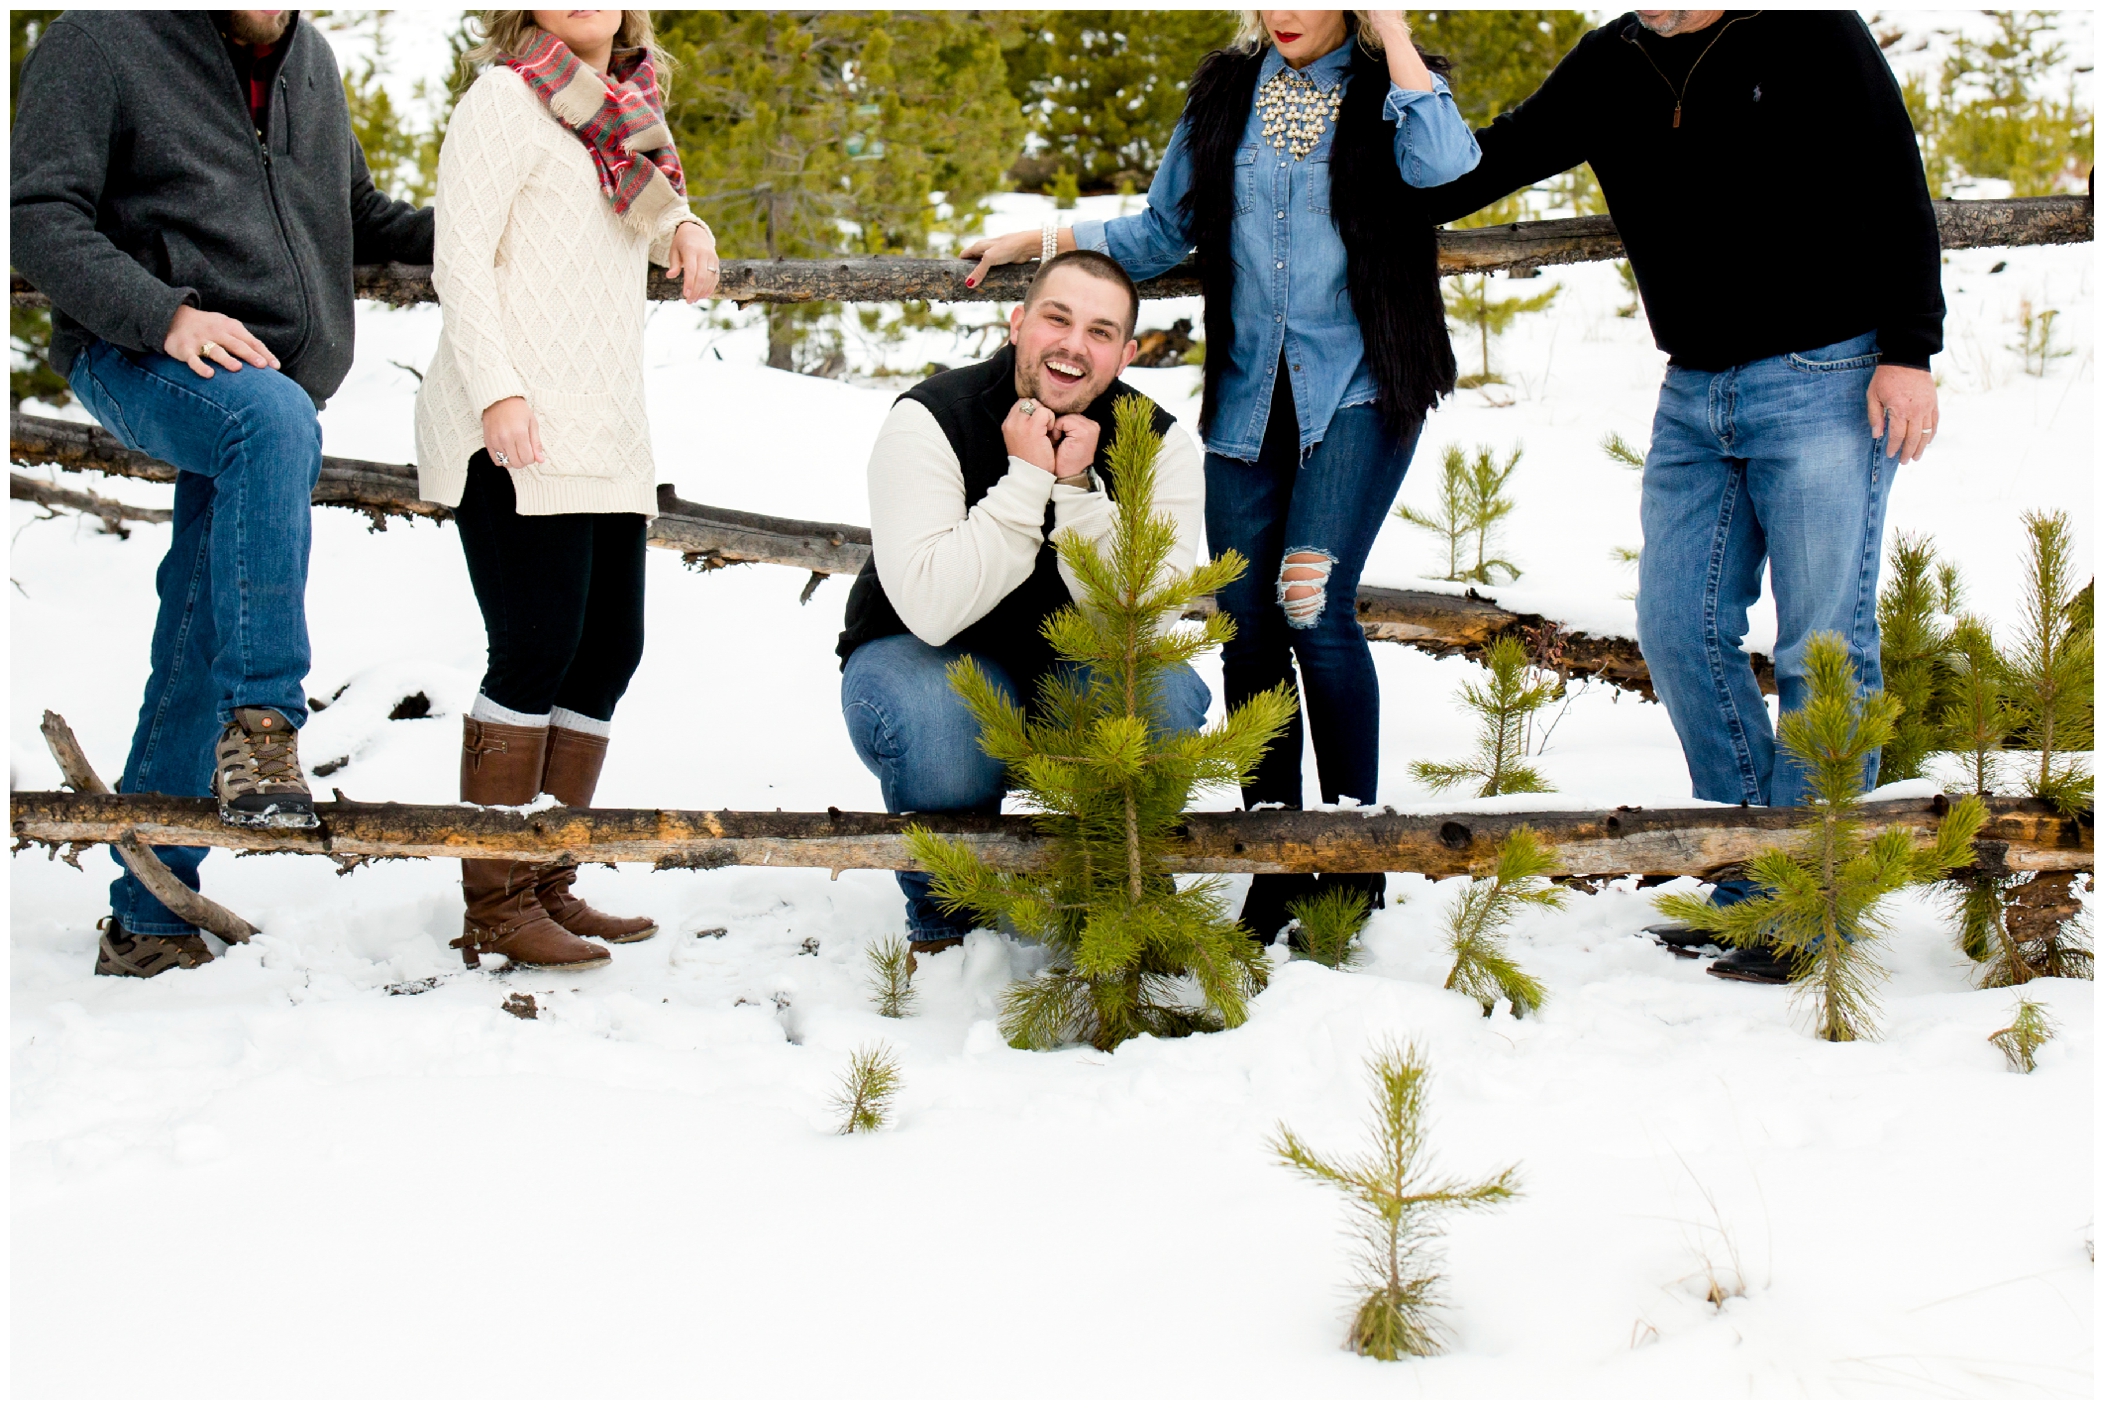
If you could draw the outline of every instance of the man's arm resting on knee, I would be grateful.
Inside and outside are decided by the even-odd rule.
[[[1050,472],[1012,457],[1007,474],[967,512],[962,469],[946,435],[926,407],[910,399],[897,402],[878,437],[868,467],[873,558],[887,598],[914,636],[939,646],[982,617],[1030,576],[1043,543],[1042,525],[1054,482]]]
[[[23,68],[11,141],[11,263],[64,314],[113,345],[137,352],[162,351],[178,309],[196,302],[195,290],[163,283],[97,228],[97,213],[109,175],[108,158],[124,118],[108,64],[94,40],[61,18],[42,36]]]

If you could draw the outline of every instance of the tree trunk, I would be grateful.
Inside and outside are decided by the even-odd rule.
[[[148,845],[205,845],[250,852],[296,852],[336,857],[508,857],[567,863],[642,862],[659,869],[709,869],[735,865],[910,870],[903,830],[918,825],[965,844],[992,867],[1019,872],[1040,865],[1045,846],[1030,816],[958,816],[554,808],[527,814],[471,806],[344,802],[318,804],[322,827],[313,831],[264,831],[224,825],[212,800],[143,795],[16,793],[11,796],[12,829],[20,844],[113,842],[131,833]],[[1188,813],[1170,855],[1177,872],[1415,872],[1434,877],[1487,872],[1512,828],[1531,826],[1557,857],[1557,874],[1576,876],[1710,876],[1744,864],[1763,849],[1810,841],[1817,818],[1808,809],[1694,808],[1583,813],[1400,815],[1387,811]],[[2001,871],[2089,871],[2093,869],[2093,825],[2068,819],[2038,799],[1993,799],[1976,849],[1981,867]],[[1926,842],[1940,821],[1943,799],[1867,803],[1861,812],[1867,831],[1898,830]]]

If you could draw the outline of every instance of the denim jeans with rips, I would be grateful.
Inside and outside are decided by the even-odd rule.
[[[1235,620],[1236,636],[1223,647],[1224,686],[1229,710],[1278,684],[1296,684],[1313,740],[1323,800],[1334,805],[1347,797],[1372,807],[1379,778],[1379,689],[1372,654],[1356,615],[1356,595],[1365,561],[1397,495],[1417,443],[1418,427],[1399,438],[1384,426],[1375,405],[1343,407],[1332,417],[1320,442],[1301,460],[1288,405],[1277,405],[1262,457],[1254,463],[1209,453],[1206,458],[1206,530],[1213,555],[1232,549],[1249,561],[1244,575],[1218,593],[1219,606]],[[1273,744],[1244,793],[1245,804],[1302,807],[1302,724],[1299,714]],[[1288,555],[1313,552],[1328,560],[1314,615],[1291,621],[1281,600],[1281,573]]]
[[[1643,478],[1641,513],[1644,540],[1637,603],[1639,639],[1654,685],[1679,737],[1696,796],[1716,802],[1789,806],[1806,796],[1804,769],[1778,743],[1743,641],[1765,569],[1774,590],[1778,624],[1774,663],[1782,712],[1799,709],[1806,699],[1805,650],[1814,633],[1837,633],[1847,645],[1863,693],[1882,688],[1876,606],[1884,521],[1897,463],[1868,425],[1867,390],[1879,357],[1874,333],[1714,372],[1669,366],[1662,386]],[[1748,885],[1729,881],[1718,888],[1719,904],[1743,898]],[[1875,754],[1866,762],[1866,787],[1877,778]]]
[[[1003,767],[978,745],[979,725],[947,680],[949,667],[967,653],[954,648],[931,646],[908,633],[871,640],[854,651],[844,667],[842,709],[857,756],[878,778],[888,812],[997,813],[1006,790]],[[906,898],[910,941],[958,939],[974,927],[970,917],[949,914],[931,895],[931,878],[921,871],[895,873]],[[1168,672],[1153,714],[1157,728],[1176,731],[1202,729],[1211,691],[1187,664]],[[999,666],[981,659],[979,663],[994,685],[1011,699],[1019,697],[1015,684]]]
[[[85,409],[126,446],[178,467],[171,544],[156,573],[159,609],[151,644],[150,673],[131,749],[117,792],[209,796],[217,737],[237,707],[273,707],[299,728],[308,715],[303,687],[310,660],[304,602],[310,547],[311,494],[321,469],[321,433],[314,406],[304,389],[278,371],[249,366],[204,378],[166,355],[128,353],[100,340],[77,355],[68,382]],[[135,934],[179,934],[194,931],[124,872],[110,889],[117,922]],[[195,887],[205,847],[162,847],[154,849],[185,884]]]

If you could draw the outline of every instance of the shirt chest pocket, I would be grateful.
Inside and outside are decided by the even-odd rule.
[[[1253,144],[1239,147],[1235,155],[1234,189],[1237,215],[1247,214],[1254,209],[1257,202],[1257,163],[1259,148]]]
[[[1326,148],[1321,155],[1309,157],[1297,164],[1296,177],[1304,196],[1306,207],[1311,213],[1329,215],[1331,206],[1330,164]]]

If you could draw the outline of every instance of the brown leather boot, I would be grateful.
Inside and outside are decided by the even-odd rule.
[[[469,968],[478,968],[482,952],[506,955],[513,965],[568,970],[594,968],[610,962],[610,951],[581,938],[548,916],[534,889],[541,869],[529,862],[510,859],[462,859],[462,878],[466,912],[463,936],[453,941]],[[505,725],[465,719],[460,783],[461,801],[483,805],[525,805],[538,796],[547,748],[547,729]]]
[[[647,917],[616,917],[599,911],[569,891],[579,875],[575,866],[542,867],[536,881],[536,892],[546,913],[572,933],[610,944],[632,943],[657,934],[657,922]],[[590,808],[609,743],[606,737],[553,725],[548,732],[548,748],[541,789],[571,808]]]

